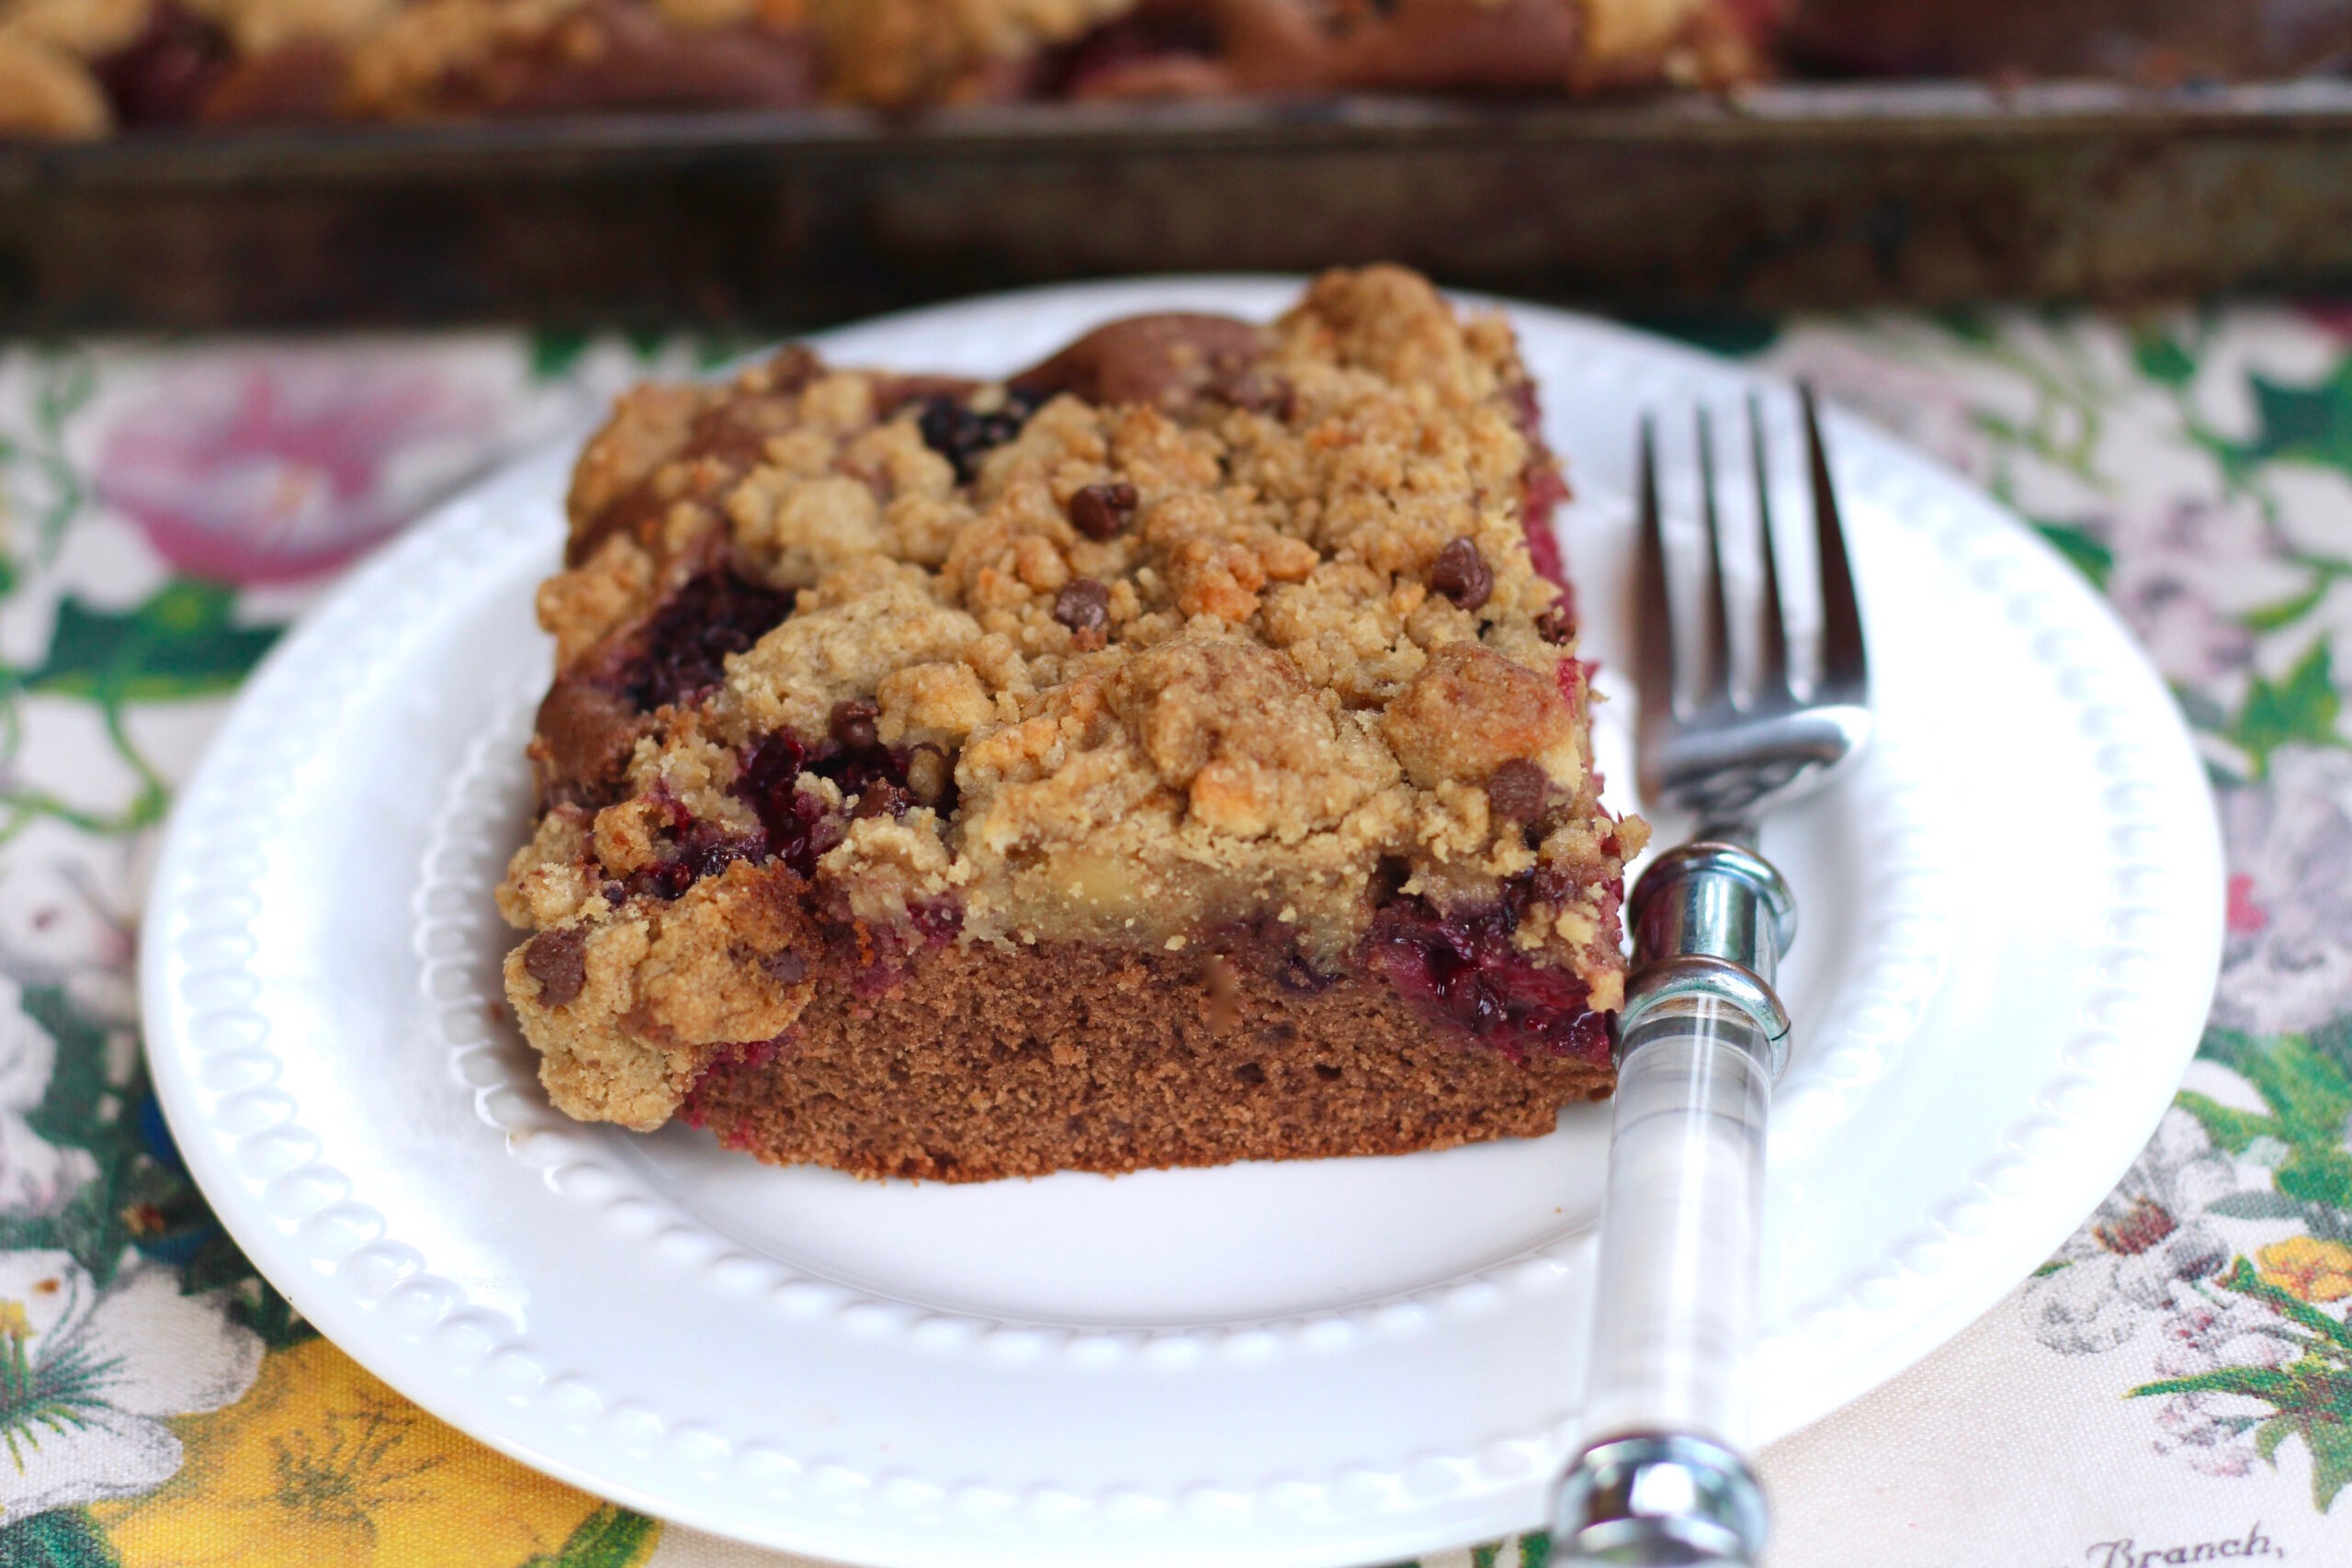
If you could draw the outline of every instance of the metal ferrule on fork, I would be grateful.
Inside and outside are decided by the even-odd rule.
[[[1725,840],[1703,839],[1670,850],[1649,867],[1629,900],[1628,922],[1634,935],[1634,970],[1620,1021],[1620,1066],[1627,1042],[1642,1038],[1640,1024],[1652,1009],[1675,999],[1703,996],[1733,1003],[1749,1014],[1766,1048],[1765,1066],[1776,1082],[1786,1064],[1790,1023],[1773,985],[1778,963],[1796,935],[1796,904],[1781,874],[1752,850]]]

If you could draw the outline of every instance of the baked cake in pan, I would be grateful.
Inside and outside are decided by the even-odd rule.
[[[1603,809],[1589,746],[1589,690],[1547,519],[1564,487],[1537,432],[1535,394],[1501,317],[1459,317],[1420,276],[1384,267],[1326,275],[1273,326],[1188,314],[1116,321],[1001,384],[834,368],[794,347],[723,385],[649,386],[628,395],[578,462],[566,567],[538,594],[559,669],[536,721],[539,822],[499,892],[523,939],[506,960],[506,988],[556,1104],[571,1116],[648,1130],[679,1116],[766,1160],[940,1179],[1412,1150],[1550,1130],[1560,1105],[1609,1093],[1623,867],[1645,829]]]
[[[1017,98],[1182,96],[1387,91],[1583,91],[1646,85],[1719,85],[1757,76],[1764,68],[1785,0],[813,0],[809,15],[827,42],[832,84],[842,96],[880,105]]]

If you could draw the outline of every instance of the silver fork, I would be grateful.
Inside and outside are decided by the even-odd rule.
[[[1787,1057],[1789,1021],[1772,987],[1777,964],[1795,933],[1795,905],[1784,880],[1756,849],[1765,814],[1823,785],[1865,746],[1871,728],[1867,661],[1854,584],[1814,396],[1801,391],[1819,570],[1822,624],[1815,674],[1795,679],[1773,545],[1772,496],[1761,406],[1751,393],[1746,420],[1764,544],[1751,671],[1736,682],[1711,417],[1697,412],[1697,445],[1708,561],[1703,636],[1673,627],[1653,426],[1641,433],[1635,677],[1640,694],[1639,774],[1645,801],[1698,817],[1698,836],[1657,858],[1627,901],[1635,955],[1623,1016],[1586,1409],[1587,1446],[1566,1475],[1556,1513],[1555,1552],[1564,1560],[1643,1564],[1752,1563],[1765,1538],[1765,1501],[1744,1454],[1749,1437],[1749,1374],[1758,1312],[1758,1227],[1769,1098]]]

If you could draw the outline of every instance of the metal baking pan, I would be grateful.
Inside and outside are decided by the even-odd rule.
[[[1456,285],[1634,310],[1690,311],[2012,299],[2116,300],[2242,289],[2325,290],[2352,286],[2352,82],[2156,90],[2104,85],[1824,85],[1600,104],[1361,100],[977,107],[897,124],[843,111],[156,137],[75,147],[0,147],[0,331],[482,321],[804,328],[898,304],[1016,284],[1114,273],[1307,268],[1380,257],[1407,261]]]

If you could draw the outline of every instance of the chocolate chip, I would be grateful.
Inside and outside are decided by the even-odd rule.
[[[953,784],[953,770],[945,752],[936,745],[922,742],[910,751],[906,764],[907,787],[915,803],[928,807],[937,806]]]
[[[523,962],[526,971],[538,983],[540,1001],[552,1008],[567,1005],[580,995],[585,985],[584,952],[586,933],[578,928],[563,928],[544,931],[534,937],[525,949]]]
[[[1565,646],[1574,640],[1577,628],[1572,614],[1563,605],[1556,605],[1539,614],[1534,623],[1537,633],[1546,642],[1555,646]]]
[[[1265,1083],[1267,1076],[1261,1065],[1256,1062],[1243,1063],[1233,1070],[1233,1076],[1238,1082],[1248,1087],[1260,1087]]]
[[[1057,596],[1052,612],[1054,619],[1076,634],[1104,628],[1108,620],[1109,589],[1102,581],[1080,577],[1068,583]]]
[[[868,750],[879,743],[876,723],[879,708],[873,700],[861,698],[836,703],[831,713],[829,726],[832,738],[846,749],[852,750]]]
[[[1500,764],[1488,780],[1487,789],[1491,809],[1498,818],[1521,823],[1533,822],[1542,816],[1550,789],[1548,777],[1538,764],[1527,759],[1511,759]]]
[[[913,805],[913,797],[909,791],[887,781],[876,781],[866,787],[860,795],[853,815],[858,818],[889,816],[894,818],[902,814]]]
[[[1464,609],[1474,611],[1486,604],[1492,591],[1494,577],[1474,541],[1466,536],[1457,536],[1442,547],[1428,577],[1430,587]]]
[[[788,949],[760,958],[760,966],[779,984],[786,986],[797,985],[807,976],[808,966],[806,958],[798,953]]]
[[[1109,540],[1133,525],[1139,494],[1131,483],[1120,482],[1086,486],[1071,497],[1068,513],[1073,525],[1086,537],[1098,541]]]

